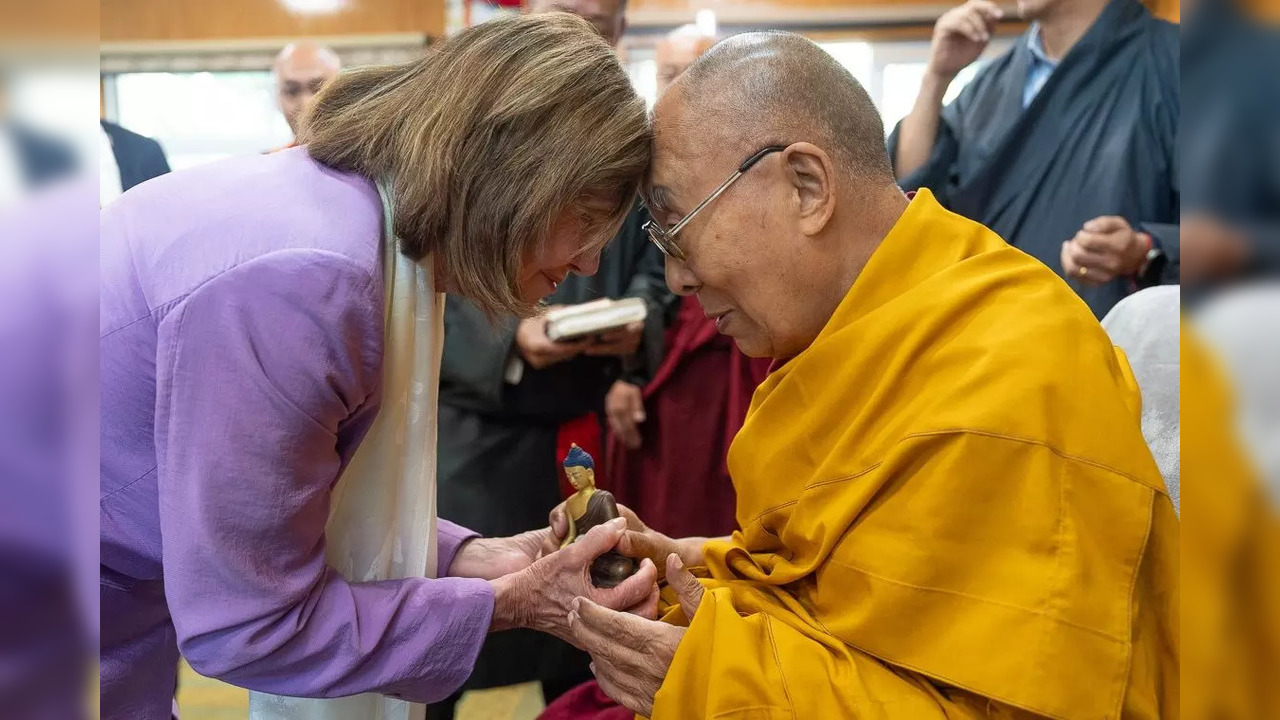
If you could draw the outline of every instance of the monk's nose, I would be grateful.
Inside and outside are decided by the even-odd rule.
[[[685,263],[669,256],[665,256],[665,276],[668,287],[675,294],[679,296],[689,296],[695,294],[699,286],[696,278]]]

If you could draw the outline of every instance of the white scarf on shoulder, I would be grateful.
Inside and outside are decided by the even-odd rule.
[[[429,259],[416,264],[401,253],[393,230],[391,194],[381,181],[378,188],[384,212],[383,246],[385,291],[385,318],[381,406],[374,421],[335,488],[326,529],[326,556],[328,563],[352,583],[412,577],[435,577],[437,564],[436,491],[437,401],[443,342],[444,295],[434,291]],[[337,699],[305,699],[250,692],[251,720],[422,720],[426,707],[373,693]]]

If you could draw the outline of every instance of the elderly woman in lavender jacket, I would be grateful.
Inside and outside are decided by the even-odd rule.
[[[432,516],[434,564],[391,578],[346,577],[332,561],[334,498],[349,482],[358,452],[384,418],[434,430],[431,404],[383,397],[387,385],[415,385],[413,399],[435,395],[420,382],[440,343],[409,365],[391,365],[391,266],[408,262],[418,277],[396,285],[430,306],[443,290],[469,297],[489,312],[528,315],[567,273],[594,273],[600,250],[631,206],[650,151],[645,111],[609,47],[580,20],[560,14],[497,20],[464,32],[412,64],[354,71],[335,80],[314,105],[302,147],[180,172],[140,186],[104,210],[101,222],[101,703],[103,718],[168,718],[180,652],[198,672],[264,693],[332,698],[371,691],[420,703],[446,697],[466,679],[487,632],[523,625],[567,637],[568,605],[580,594],[620,610],[650,601],[655,575],[651,562],[625,584],[607,592],[590,587],[585,567],[620,538],[621,528],[605,528],[557,553],[551,528],[507,539],[484,539]],[[432,447],[435,440],[385,433],[389,448]],[[420,549],[398,540],[382,557],[401,563]],[[434,507],[409,489],[388,507]],[[410,316],[409,334],[431,326],[432,317]]]

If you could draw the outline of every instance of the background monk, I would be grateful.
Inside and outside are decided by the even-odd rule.
[[[1178,521],[1139,427],[1140,400],[1132,374],[1087,307],[1053,272],[981,225],[944,210],[926,189],[908,200],[897,187],[882,143],[883,125],[865,91],[833,59],[807,40],[784,33],[752,33],[720,43],[677,80],[655,109],[655,153],[648,195],[672,290],[693,296],[747,355],[772,357],[780,363],[759,388],[729,457],[741,527],[729,541],[704,545],[705,576],[699,583],[670,556],[666,575],[680,601],[660,623],[577,600],[568,618],[577,642],[591,652],[600,686],[624,706],[652,718],[1050,717],[1169,717],[1178,704]]]
[[[736,527],[734,496],[726,461],[729,444],[741,425],[753,392],[768,370],[768,360],[749,359],[736,349],[731,339],[717,333],[714,321],[705,316],[695,297],[682,297],[674,319],[666,333],[663,361],[644,388],[621,379],[612,386],[605,403],[610,431],[602,480],[615,496],[657,530],[678,537],[727,535]],[[658,89],[660,93],[716,41],[690,24],[673,31],[656,46]]]

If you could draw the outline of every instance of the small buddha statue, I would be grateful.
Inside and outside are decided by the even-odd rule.
[[[616,502],[611,493],[595,488],[594,459],[575,443],[571,447],[563,463],[566,474],[576,491],[566,502],[566,513],[568,520],[568,529],[561,547],[568,545],[587,533],[591,528],[620,516]],[[611,550],[597,558],[592,564],[590,572],[593,584],[601,588],[613,588],[639,569],[636,561]]]

